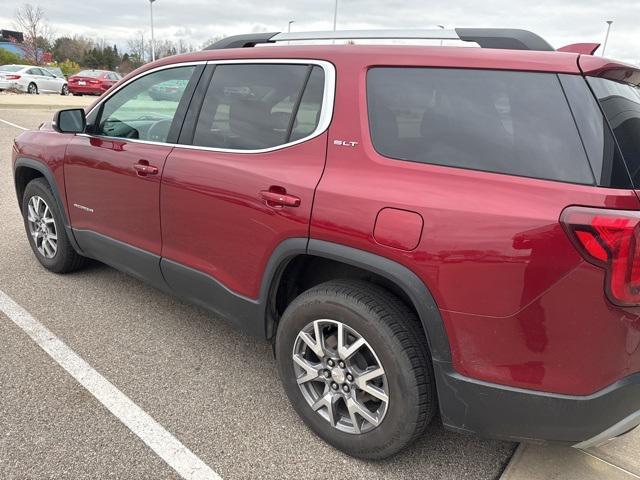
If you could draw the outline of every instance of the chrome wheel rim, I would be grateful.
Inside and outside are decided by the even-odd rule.
[[[53,258],[57,252],[57,230],[53,214],[47,203],[41,197],[34,195],[29,199],[27,220],[30,234],[39,253],[46,258]]]
[[[32,94],[36,92],[36,88],[37,88],[34,84],[30,84],[28,88],[28,92]]]
[[[296,337],[292,356],[296,380],[303,395],[310,407],[333,427],[341,431],[352,434],[360,434],[368,432],[380,425],[388,409],[389,401],[388,383],[382,364],[370,344],[352,328],[338,321],[327,319],[319,319],[308,324]]]

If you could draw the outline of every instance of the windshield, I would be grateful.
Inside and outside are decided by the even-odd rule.
[[[94,70],[83,70],[76,74],[76,76],[80,76],[91,77],[96,78],[102,76],[103,72],[104,71]]]
[[[588,80],[595,93],[610,124],[630,173],[635,187],[640,187],[640,87],[601,78],[589,78]]]
[[[23,66],[15,65],[2,65],[4,66],[0,66],[0,71],[11,72],[17,72],[23,69],[24,68]]]

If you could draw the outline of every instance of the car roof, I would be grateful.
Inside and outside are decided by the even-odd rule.
[[[610,70],[614,67],[639,72],[635,67],[609,59],[571,52],[555,51],[518,50],[452,46],[357,44],[336,45],[328,44],[320,44],[283,45],[279,44],[255,47],[206,50],[163,58],[139,67],[124,78],[125,82],[130,78],[153,68],[180,63],[211,61],[263,59],[295,59],[327,61],[335,65],[358,64],[362,66],[431,66],[443,68],[470,68],[576,74],[592,74],[581,69],[581,64],[589,64],[589,72],[596,72],[605,68]],[[580,57],[588,58],[588,62],[579,62]]]
[[[140,71],[172,63],[242,59],[297,59],[324,60],[334,63],[351,62],[355,61],[371,65],[401,65],[416,66],[438,64],[474,68],[487,68],[578,73],[577,59],[579,54],[567,52],[532,51],[446,46],[396,45],[302,45],[282,46],[273,46],[211,50],[202,51],[165,58],[141,67]]]
[[[3,67],[19,67],[24,69],[25,68],[33,68],[31,67],[37,68],[41,68],[31,65],[13,64],[7,64],[9,65],[4,65],[0,66],[0,70]]]

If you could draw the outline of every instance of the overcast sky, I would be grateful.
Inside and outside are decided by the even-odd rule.
[[[606,20],[614,20],[607,49],[607,56],[636,64],[640,63],[640,0],[613,1],[599,0],[569,0],[562,2],[546,0],[443,0],[439,1],[411,0],[339,0],[338,29],[359,28],[428,28],[440,24],[450,27],[508,27],[529,29],[539,34],[557,48],[569,43],[584,42],[603,42],[606,31]],[[157,38],[182,39],[198,46],[205,40],[220,35],[230,35],[255,31],[286,31],[288,20],[295,20],[291,30],[332,30],[334,0],[243,0],[239,1],[203,0],[157,0],[154,4],[155,32]],[[45,11],[49,23],[57,35],[82,34],[126,47],[127,39],[143,32],[149,36],[149,0],[118,0],[96,1],[68,0],[30,1],[34,4],[40,4]],[[13,11],[22,2],[13,0],[0,0],[6,6],[0,9],[0,28],[11,28]]]

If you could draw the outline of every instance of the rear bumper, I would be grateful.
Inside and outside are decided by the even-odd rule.
[[[22,91],[26,91],[26,88],[17,81],[9,80],[0,80],[0,90],[11,89],[17,89]]]
[[[449,364],[436,362],[434,366],[443,423],[447,428],[474,433],[487,437],[519,441],[541,441],[558,442],[582,448],[601,444],[632,429],[640,424],[640,374],[631,375],[593,394],[586,396],[575,396],[547,393],[499,385],[472,379],[454,372]]]
[[[81,86],[68,84],[68,88],[71,93],[91,94],[96,95],[101,95],[105,90],[99,87]]]

